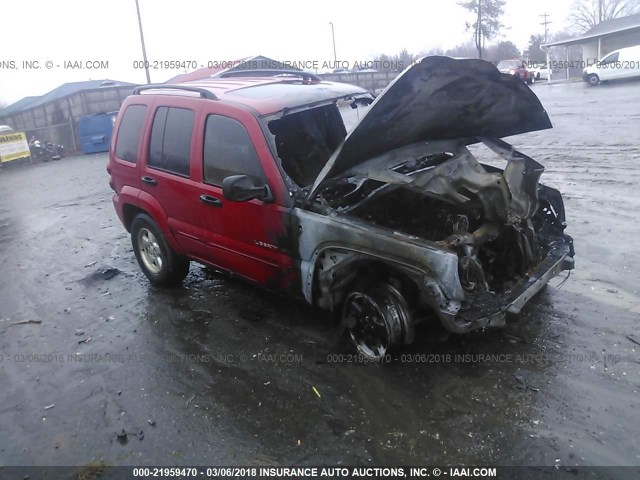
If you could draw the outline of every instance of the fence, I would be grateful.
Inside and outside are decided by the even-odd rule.
[[[64,123],[62,124],[54,125],[25,130],[29,141],[32,137],[43,142],[50,141],[55,144],[59,144],[64,146],[66,152],[72,152],[76,150],[76,133],[71,123]]]
[[[378,93],[386,87],[400,72],[351,72],[349,73],[340,73],[320,74],[319,76],[325,80],[353,84],[366,89],[373,93]]]

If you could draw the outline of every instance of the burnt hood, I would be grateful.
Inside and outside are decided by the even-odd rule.
[[[464,140],[466,144],[476,143],[478,137],[500,138],[522,133],[552,128],[549,118],[537,97],[526,84],[516,77],[501,73],[489,62],[473,59],[456,59],[440,56],[424,57],[400,74],[376,99],[360,122],[346,137],[327,162],[315,181],[309,193],[309,199],[325,181],[344,175],[352,168],[370,159],[412,144],[440,140]]]

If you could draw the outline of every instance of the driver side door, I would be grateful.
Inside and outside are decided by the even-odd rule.
[[[264,201],[256,199],[239,202],[224,198],[222,187],[224,178],[234,175],[247,175],[255,186],[269,185],[272,190],[278,189],[280,178],[274,178],[273,160],[267,148],[257,148],[256,143],[264,143],[264,137],[255,118],[246,112],[238,115],[219,106],[206,108],[201,117],[201,128],[202,136],[194,176],[197,194],[194,198],[197,212],[197,225],[202,245],[202,260],[242,276],[260,284],[277,288],[287,288],[294,281],[293,254],[290,239],[290,208],[282,202],[282,195],[275,195],[274,200]]]

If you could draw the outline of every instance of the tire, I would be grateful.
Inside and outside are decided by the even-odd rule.
[[[180,284],[188,274],[190,264],[189,260],[173,251],[164,238],[160,230],[148,214],[139,214],[134,218],[131,228],[131,236],[133,249],[140,268],[152,284],[158,286],[174,286]]]
[[[342,309],[341,318],[343,324],[347,330],[350,341],[360,354],[377,361],[381,360],[391,351],[404,343],[405,333],[405,326],[411,322],[410,311],[404,298],[397,289],[388,284],[384,283],[375,287],[358,287],[351,289],[345,298]]]
[[[599,85],[600,81],[600,80],[597,74],[591,74],[587,76],[587,81],[590,86],[595,86]]]

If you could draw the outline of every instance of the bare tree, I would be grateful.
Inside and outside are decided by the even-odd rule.
[[[437,56],[442,56],[445,54],[443,49],[438,47],[437,47],[426,50],[421,50],[418,57]]]
[[[474,41],[478,54],[478,58],[482,59],[482,55],[486,39],[490,40],[495,37],[503,25],[499,20],[503,13],[505,0],[461,0],[458,4],[474,14],[474,21],[466,24],[467,29],[474,31]]]
[[[407,48],[403,48],[399,54],[394,57],[400,68],[405,68],[415,61],[417,58],[417,56],[413,54],[408,52]]]
[[[472,58],[477,52],[473,42],[469,41],[469,42],[459,45],[451,49],[448,49],[445,53],[446,55],[451,57],[466,58]]]
[[[378,69],[381,71],[391,71],[402,70],[415,61],[419,57],[409,52],[405,47],[399,53],[393,56],[389,56],[385,54],[382,54],[374,58]]]
[[[586,32],[601,22],[629,15],[637,12],[640,8],[640,0],[576,0],[573,6],[570,18],[581,32]]]

